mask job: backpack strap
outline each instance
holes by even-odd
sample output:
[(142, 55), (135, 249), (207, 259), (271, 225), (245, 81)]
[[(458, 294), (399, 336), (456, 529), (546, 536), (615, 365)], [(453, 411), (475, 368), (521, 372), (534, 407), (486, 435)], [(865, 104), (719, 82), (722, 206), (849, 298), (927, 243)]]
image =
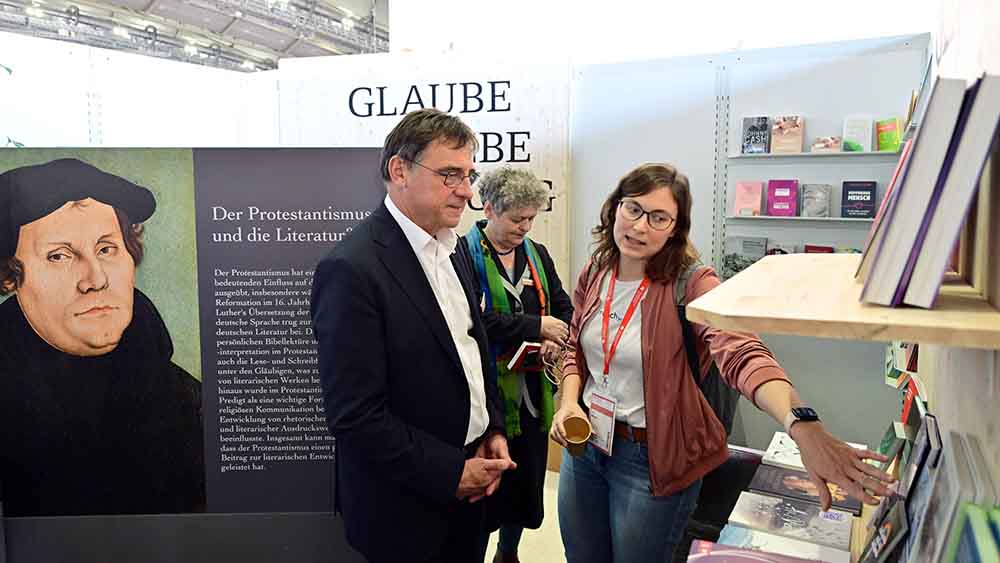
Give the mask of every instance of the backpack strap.
[(692, 326), (686, 317), (686, 294), (687, 284), (694, 272), (705, 265), (699, 261), (695, 261), (684, 270), (675, 282), (674, 296), (682, 331), (683, 341), (688, 363), (692, 376), (700, 389), (702, 386), (702, 382), (699, 357), (697, 353), (696, 340)]

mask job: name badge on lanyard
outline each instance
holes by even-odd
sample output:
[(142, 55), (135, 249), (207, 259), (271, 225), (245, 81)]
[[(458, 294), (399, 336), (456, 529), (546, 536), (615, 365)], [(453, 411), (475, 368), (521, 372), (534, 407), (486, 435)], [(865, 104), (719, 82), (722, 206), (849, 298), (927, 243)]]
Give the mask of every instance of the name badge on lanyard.
[(610, 317), (617, 274), (617, 269), (611, 271), (608, 291), (602, 317), (602, 348), (604, 352), (604, 358), (601, 384), (604, 394), (593, 393), (589, 413), (589, 418), (594, 431), (590, 442), (598, 449), (610, 457), (613, 444), (613, 434), (615, 419), (616, 401), (608, 396), (609, 379), (611, 363), (616, 352), (622, 336), (649, 286), (650, 280), (645, 276), (636, 291), (609, 347), (608, 342)]

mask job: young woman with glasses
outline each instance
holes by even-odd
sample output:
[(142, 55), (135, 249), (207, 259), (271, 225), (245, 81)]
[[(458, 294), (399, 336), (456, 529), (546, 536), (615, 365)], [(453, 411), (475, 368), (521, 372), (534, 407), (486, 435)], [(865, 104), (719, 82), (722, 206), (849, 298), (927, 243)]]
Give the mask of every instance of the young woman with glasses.
[[(564, 421), (569, 416), (587, 416), (595, 432), (580, 458), (564, 453), (560, 473), (558, 507), (561, 533), (568, 563), (660, 563), (669, 560), (695, 507), (702, 477), (727, 458), (726, 432), (701, 393), (688, 367), (675, 300), (674, 280), (687, 278), (684, 302), (688, 303), (720, 284), (714, 270), (701, 264), (689, 237), (692, 201), (687, 177), (668, 164), (643, 164), (623, 177), (602, 207), (599, 224), (593, 231), (597, 248), (576, 283), (560, 407), (553, 417), (551, 438), (566, 445)], [(884, 459), (877, 454), (856, 450), (826, 432), (815, 413), (803, 404), (779, 364), (756, 336), (693, 324), (703, 377), (714, 360), (726, 382), (784, 425), (800, 447), (805, 467), (823, 495), (824, 506), (831, 504), (825, 481), (837, 483), (865, 502), (875, 503), (867, 492), (886, 495), (890, 476), (863, 462), (864, 458)]]

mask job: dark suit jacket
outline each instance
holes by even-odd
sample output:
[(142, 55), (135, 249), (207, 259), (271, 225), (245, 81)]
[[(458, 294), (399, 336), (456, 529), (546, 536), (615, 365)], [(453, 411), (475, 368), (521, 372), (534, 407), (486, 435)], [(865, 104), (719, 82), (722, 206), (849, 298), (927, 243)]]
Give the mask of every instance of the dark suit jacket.
[[(417, 561), (434, 550), (445, 540), (449, 517), (459, 505), (455, 496), (465, 462), (464, 445), (470, 414), (470, 390), (452, 338), (426, 276), (402, 230), (383, 204), (318, 264), (313, 283), (311, 310), (319, 351), (320, 370), (328, 425), (336, 440), (336, 482), (337, 508), (344, 517), (348, 542), (371, 560), (411, 557)], [(451, 260), (466, 292), (473, 321), (472, 336), (478, 341), (485, 375), (488, 352), (471, 260), (465, 245), (459, 244)], [(487, 379), (485, 389), (490, 419), (486, 433), (504, 431), (503, 413), (495, 380)]]

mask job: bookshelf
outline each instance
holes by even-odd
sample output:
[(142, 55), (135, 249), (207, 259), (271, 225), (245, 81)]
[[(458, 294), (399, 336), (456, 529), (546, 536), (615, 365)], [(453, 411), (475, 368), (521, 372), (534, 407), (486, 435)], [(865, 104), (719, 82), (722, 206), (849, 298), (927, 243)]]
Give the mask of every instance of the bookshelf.
[(870, 225), (874, 219), (870, 218), (829, 217), (812, 217), (790, 216), (775, 216), (760, 215), (756, 216), (727, 216), (726, 221), (778, 221), (801, 222), (838, 223), (861, 223)]
[(756, 161), (778, 161), (786, 159), (803, 159), (826, 158), (865, 159), (884, 160), (894, 162), (898, 159), (899, 153), (894, 151), (868, 151), (864, 152), (842, 152), (820, 153), (805, 152), (799, 153), (789, 153), (739, 154), (729, 155), (729, 159)]
[(899, 340), (988, 349), (1000, 349), (1000, 309), (978, 296), (968, 294), (963, 286), (945, 286), (935, 309), (889, 308), (859, 303), (862, 285), (853, 279), (860, 257), (855, 254), (795, 254), (779, 256), (767, 256), (689, 305), (689, 316), (692, 320), (728, 330), (859, 340), (893, 341)]

